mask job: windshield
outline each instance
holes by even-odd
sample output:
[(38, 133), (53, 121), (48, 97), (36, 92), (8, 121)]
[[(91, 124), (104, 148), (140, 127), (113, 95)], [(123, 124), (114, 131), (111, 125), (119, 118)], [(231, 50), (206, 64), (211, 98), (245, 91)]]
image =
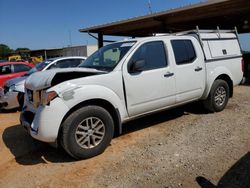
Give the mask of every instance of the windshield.
[(28, 76), (34, 73), (35, 72), (43, 70), (48, 64), (52, 62), (53, 61), (46, 60), (48, 61), (41, 62), (36, 65), (36, 66), (29, 70), (27, 74), (24, 76)]
[(105, 46), (101, 48), (93, 54), (87, 58), (84, 62), (79, 65), (79, 67), (90, 68), (107, 71), (112, 71), (115, 67), (128, 51), (135, 43), (133, 40), (133, 42), (129, 41), (131, 42), (125, 42), (115, 43)]

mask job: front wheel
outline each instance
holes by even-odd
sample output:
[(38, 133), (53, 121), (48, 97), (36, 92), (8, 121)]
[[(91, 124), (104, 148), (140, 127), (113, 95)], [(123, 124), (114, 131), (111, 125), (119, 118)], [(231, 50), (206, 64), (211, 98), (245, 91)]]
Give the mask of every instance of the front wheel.
[(229, 96), (229, 87), (226, 81), (218, 79), (219, 80), (215, 80), (213, 84), (208, 97), (204, 102), (204, 104), (205, 108), (212, 112), (219, 112), (223, 110), (226, 106), (228, 102)]
[(68, 154), (77, 159), (84, 159), (92, 157), (102, 153), (110, 143), (113, 137), (114, 131), (114, 125), (113, 120), (111, 116), (107, 110), (101, 107), (97, 106), (86, 106), (80, 109), (79, 109), (74, 112), (63, 122), (62, 127), (62, 131), (61, 142), (63, 147)]

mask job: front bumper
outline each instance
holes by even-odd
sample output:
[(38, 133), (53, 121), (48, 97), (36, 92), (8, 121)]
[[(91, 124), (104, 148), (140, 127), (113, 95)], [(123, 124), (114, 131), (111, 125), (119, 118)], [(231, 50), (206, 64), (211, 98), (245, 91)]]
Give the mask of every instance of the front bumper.
[(22, 126), (27, 129), (30, 135), (34, 138), (41, 141), (45, 142), (52, 143), (56, 142), (61, 124), (64, 117), (69, 110), (69, 109), (59, 97), (58, 97), (51, 101), (49, 106), (44, 106), (40, 105), (35, 111), (33, 107), (29, 108), (32, 104), (29, 104), (24, 107), (22, 112), (21, 113), (20, 118), (20, 122)]
[(14, 91), (9, 91), (6, 93), (4, 93), (4, 89), (2, 88), (0, 88), (0, 108), (7, 110), (18, 108), (20, 106), (18, 100), (18, 92)]

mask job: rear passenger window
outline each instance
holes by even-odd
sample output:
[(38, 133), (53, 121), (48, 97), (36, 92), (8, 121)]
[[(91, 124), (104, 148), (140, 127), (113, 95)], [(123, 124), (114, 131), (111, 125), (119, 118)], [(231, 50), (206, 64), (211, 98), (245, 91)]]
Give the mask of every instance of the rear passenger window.
[(150, 42), (146, 43), (139, 47), (132, 57), (130, 61), (130, 62), (134, 62), (140, 60), (145, 60), (145, 67), (142, 69), (147, 70), (149, 70), (166, 67), (167, 65), (167, 63), (165, 49), (164, 45), (162, 41), (157, 41), (153, 42)]
[(192, 40), (172, 40), (171, 42), (175, 57), (176, 64), (179, 65), (190, 63), (191, 63), (196, 59), (196, 55), (195, 50), (191, 41)]
[(26, 65), (20, 64), (14, 64), (14, 71), (15, 73), (28, 71), (32, 68), (31, 67)]

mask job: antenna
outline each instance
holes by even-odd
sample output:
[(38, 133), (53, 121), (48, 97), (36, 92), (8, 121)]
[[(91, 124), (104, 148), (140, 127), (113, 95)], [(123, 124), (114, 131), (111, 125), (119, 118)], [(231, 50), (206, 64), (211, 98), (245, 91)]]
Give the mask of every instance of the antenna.
[(148, 5), (149, 13), (152, 14), (152, 9), (151, 0), (148, 0)]

